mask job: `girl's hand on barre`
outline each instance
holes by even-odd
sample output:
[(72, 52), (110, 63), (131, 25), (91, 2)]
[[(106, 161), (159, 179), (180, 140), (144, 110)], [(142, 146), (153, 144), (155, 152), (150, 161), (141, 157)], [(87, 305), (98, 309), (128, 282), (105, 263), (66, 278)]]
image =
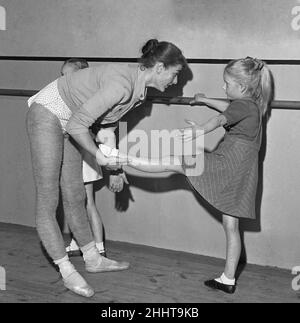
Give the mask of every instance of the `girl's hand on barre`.
[(204, 105), (206, 101), (206, 97), (205, 94), (201, 93), (198, 93), (194, 95), (194, 100), (193, 98), (190, 102), (190, 105), (198, 104), (199, 103), (204, 103)]
[(200, 136), (204, 133), (202, 128), (196, 122), (186, 119), (185, 118), (185, 122), (189, 124), (191, 126), (180, 129), (179, 128), (180, 133), (178, 136), (180, 139), (186, 142), (193, 140)]

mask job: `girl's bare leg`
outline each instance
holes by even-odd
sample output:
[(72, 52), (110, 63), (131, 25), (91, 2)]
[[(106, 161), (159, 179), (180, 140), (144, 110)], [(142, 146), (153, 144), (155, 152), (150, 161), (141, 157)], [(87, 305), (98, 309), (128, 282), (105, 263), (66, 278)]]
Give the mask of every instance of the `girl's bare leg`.
[(85, 184), (85, 188), (87, 197), (87, 205), (86, 205), (88, 217), (96, 244), (104, 243), (103, 242), (103, 224), (101, 216), (97, 208), (94, 197), (93, 182)]
[(223, 214), (223, 227), (225, 232), (226, 238), (226, 261), (224, 273), (229, 279), (235, 279), (235, 275), (238, 264), (240, 258), (241, 250), (241, 241), (239, 227), (239, 219), (228, 215)]

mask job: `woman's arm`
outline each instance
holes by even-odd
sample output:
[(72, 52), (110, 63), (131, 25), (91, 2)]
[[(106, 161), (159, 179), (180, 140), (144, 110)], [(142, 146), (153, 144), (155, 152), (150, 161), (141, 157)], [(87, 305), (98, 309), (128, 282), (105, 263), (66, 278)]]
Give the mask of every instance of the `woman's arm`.
[(107, 85), (100, 89), (80, 107), (78, 111), (74, 112), (67, 124), (66, 127), (67, 132), (85, 149), (95, 156), (95, 150), (97, 148), (89, 134), (88, 128), (101, 116), (112, 108), (120, 104), (129, 94), (129, 89), (125, 89), (123, 85), (117, 82), (109, 82)]
[(117, 127), (110, 127), (106, 128), (103, 128), (99, 130), (96, 136), (96, 140), (112, 148), (116, 148), (116, 138), (115, 131)]
[[(125, 174), (122, 169), (121, 164), (120, 167), (115, 169), (116, 168), (110, 169), (109, 184), (109, 189), (113, 192), (119, 192), (123, 190), (124, 184), (124, 183), (129, 184)], [(117, 127), (113, 127), (109, 127), (100, 129), (97, 134), (96, 139), (96, 140), (105, 145), (111, 148), (116, 148), (116, 138), (115, 131)], [(118, 173), (114, 173), (114, 171), (116, 172)]]
[(98, 148), (97, 146), (93, 140), (89, 132), (85, 132), (87, 133), (73, 134), (72, 136), (73, 138), (77, 143), (91, 154), (96, 157), (97, 161), (99, 165), (104, 166), (108, 164), (108, 160), (102, 153)]

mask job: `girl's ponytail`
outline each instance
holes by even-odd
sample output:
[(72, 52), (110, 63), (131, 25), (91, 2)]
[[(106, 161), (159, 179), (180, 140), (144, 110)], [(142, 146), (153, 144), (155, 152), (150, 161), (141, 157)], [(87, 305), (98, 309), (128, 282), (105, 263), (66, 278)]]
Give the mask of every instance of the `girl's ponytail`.
[(266, 64), (264, 63), (263, 67), (262, 67), (260, 72), (261, 74), (261, 79), (260, 83), (261, 89), (261, 95), (259, 99), (262, 110), (263, 115), (265, 115), (272, 100), (273, 100), (274, 90), (273, 78), (271, 72)]

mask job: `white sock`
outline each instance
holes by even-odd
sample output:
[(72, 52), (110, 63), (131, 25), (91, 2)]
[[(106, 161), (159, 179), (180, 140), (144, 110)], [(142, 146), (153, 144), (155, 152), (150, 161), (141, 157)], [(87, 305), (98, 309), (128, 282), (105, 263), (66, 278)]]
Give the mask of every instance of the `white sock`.
[(76, 270), (72, 264), (69, 260), (68, 256), (66, 256), (62, 258), (54, 261), (54, 262), (59, 268), (59, 270), (63, 278), (67, 278), (69, 276), (73, 273), (77, 271)]
[(95, 245), (95, 243), (94, 241), (86, 245), (81, 248), (83, 255), (84, 261), (87, 263), (91, 264), (96, 265), (101, 262), (101, 261), (103, 257), (101, 257)]
[(80, 249), (77, 243), (74, 239), (72, 239), (69, 246), (71, 251), (74, 250), (79, 250)]
[(105, 249), (103, 241), (102, 242), (96, 243), (96, 248), (97, 248), (99, 252), (105, 252)]
[(99, 150), (100, 149), (104, 156), (109, 157), (117, 157), (119, 153), (118, 149), (109, 147), (109, 146), (102, 144), (100, 144), (99, 146)]
[(227, 278), (225, 274), (223, 272), (222, 275), (218, 278), (215, 279), (217, 282), (228, 285), (235, 285), (235, 279), (231, 279)]

